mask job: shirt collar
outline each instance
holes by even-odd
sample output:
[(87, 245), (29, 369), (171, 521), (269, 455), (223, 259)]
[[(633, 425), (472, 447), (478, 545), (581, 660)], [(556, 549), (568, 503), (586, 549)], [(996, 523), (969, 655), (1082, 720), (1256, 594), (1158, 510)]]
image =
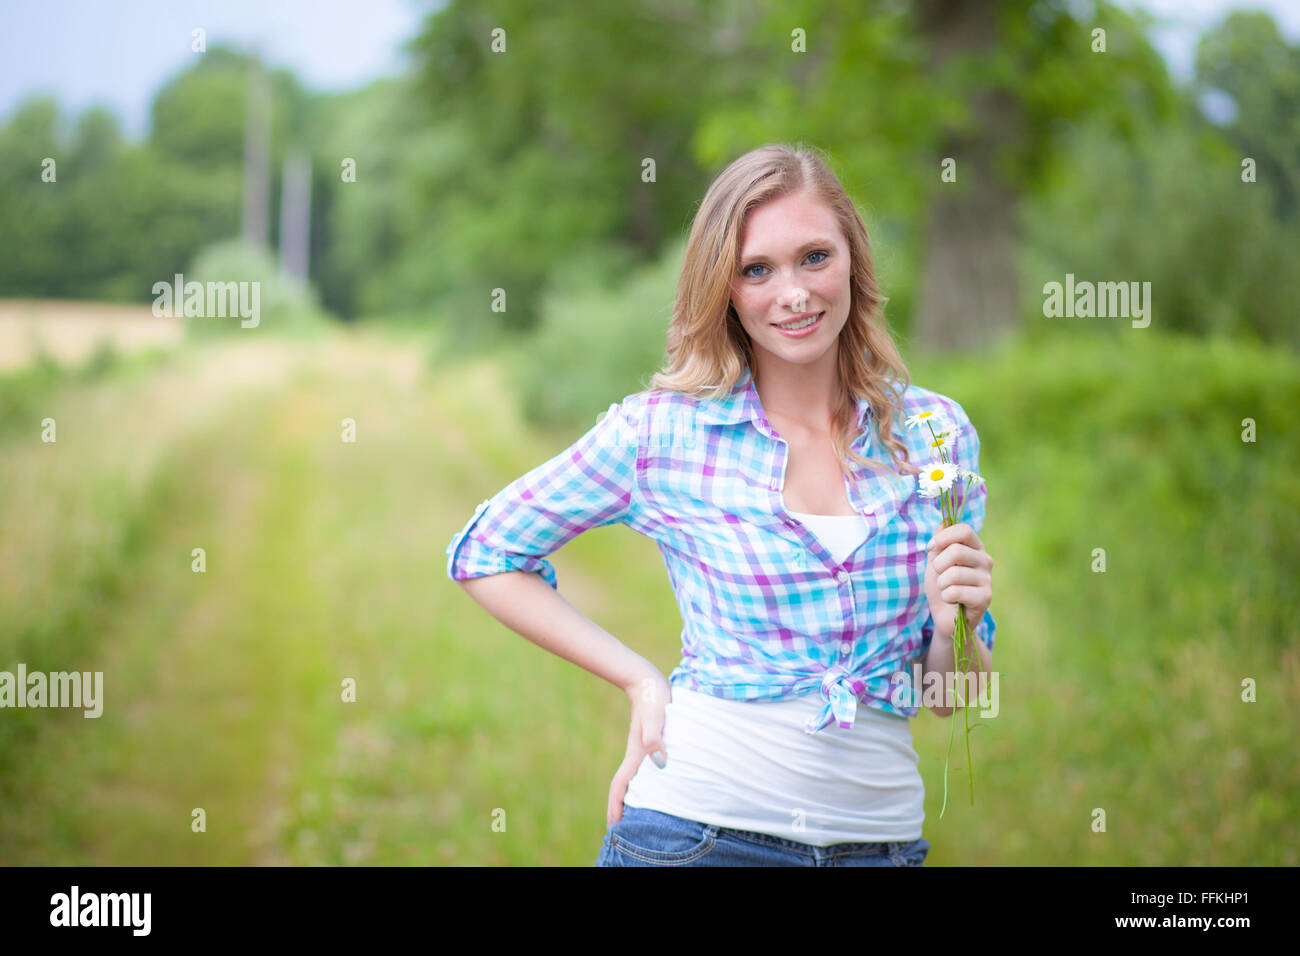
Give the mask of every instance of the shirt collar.
[[(734, 424), (744, 421), (767, 421), (756, 388), (753, 383), (751, 371), (747, 365), (738, 381), (729, 394), (716, 398), (699, 400), (696, 420), (711, 424)], [(860, 430), (873, 411), (868, 399), (860, 397), (857, 401), (858, 413), (857, 423)]]

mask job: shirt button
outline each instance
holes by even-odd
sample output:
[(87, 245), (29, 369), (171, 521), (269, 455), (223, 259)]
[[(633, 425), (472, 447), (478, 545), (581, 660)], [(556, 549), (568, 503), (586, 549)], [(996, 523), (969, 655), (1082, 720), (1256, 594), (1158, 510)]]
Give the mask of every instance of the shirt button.
[(848, 573), (842, 570), (837, 572), (836, 572), (835, 576), (837, 581), (840, 583), (845, 583), (848, 579)]
[(777, 480), (773, 480), (770, 485), (771, 490), (776, 491), (774, 490), (779, 490), (779, 483)]
[(847, 655), (851, 652), (852, 648), (851, 643), (845, 642), (840, 645), (839, 649), (841, 654)]

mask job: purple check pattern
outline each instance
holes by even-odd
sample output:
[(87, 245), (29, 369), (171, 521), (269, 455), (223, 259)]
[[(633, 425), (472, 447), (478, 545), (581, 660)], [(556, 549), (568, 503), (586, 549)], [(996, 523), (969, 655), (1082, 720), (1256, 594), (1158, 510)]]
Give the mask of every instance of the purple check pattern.
[[(894, 688), (928, 647), (935, 628), (923, 590), (927, 541), (942, 525), (939, 499), (921, 497), (916, 476), (874, 472), (855, 466), (845, 483), (847, 500), (868, 524), (869, 538), (839, 564), (815, 535), (786, 511), (781, 498), (789, 446), (768, 421), (748, 369), (728, 397), (706, 400), (666, 391), (637, 392), (612, 405), (593, 427), (569, 448), (521, 476), (481, 504), (447, 547), (447, 575), (455, 581), (510, 571), (537, 572), (556, 589), (556, 570), (546, 557), (589, 528), (621, 523), (657, 542), (682, 616), (682, 660), (669, 676), (670, 683), (725, 698), (755, 700), (819, 693), (825, 705), (804, 727), (811, 734), (831, 725), (852, 728), (858, 702), (898, 716), (914, 717), (919, 707), (897, 705)], [(943, 395), (912, 385), (903, 394), (903, 414), (893, 428), (916, 465), (932, 459), (929, 430), (904, 428), (901, 420), (925, 409), (944, 413), (957, 427), (953, 463), (979, 471), (979, 437), (962, 407)], [(874, 411), (860, 399), (855, 452), (888, 465), (888, 452), (871, 426)], [(983, 526), (987, 491), (978, 484), (970, 489), (963, 519), (979, 533)], [(975, 632), (991, 649), (997, 624), (987, 611)]]

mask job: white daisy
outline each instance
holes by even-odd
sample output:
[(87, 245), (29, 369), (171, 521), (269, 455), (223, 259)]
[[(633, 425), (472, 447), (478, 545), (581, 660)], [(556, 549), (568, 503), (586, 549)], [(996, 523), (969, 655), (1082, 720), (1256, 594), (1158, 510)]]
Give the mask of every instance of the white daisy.
[(942, 451), (953, 449), (954, 443), (954, 432), (950, 430), (938, 432), (927, 445), (932, 449), (933, 454), (938, 457)]
[(971, 487), (981, 487), (984, 483), (984, 479), (972, 470), (964, 468), (959, 469), (962, 483), (969, 481)]
[(904, 424), (910, 428), (920, 428), (928, 425), (933, 427), (936, 432), (949, 431), (953, 429), (953, 424), (942, 412), (930, 411), (923, 411), (906, 419)]
[(926, 463), (919, 477), (920, 488), (919, 493), (925, 497), (936, 497), (942, 492), (948, 491), (958, 474), (958, 469), (951, 464), (939, 461)]

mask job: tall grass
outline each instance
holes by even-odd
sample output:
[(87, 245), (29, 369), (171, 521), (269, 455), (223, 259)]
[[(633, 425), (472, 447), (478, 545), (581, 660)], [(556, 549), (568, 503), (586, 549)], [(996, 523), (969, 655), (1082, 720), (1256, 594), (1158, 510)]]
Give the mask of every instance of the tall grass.
[[(1300, 399), (1300, 363), (1294, 354), (1215, 337), (1204, 339), (1136, 330), (1115, 340), (1083, 335), (1052, 336), (1033, 344), (1013, 341), (996, 354), (945, 362), (913, 362), (914, 379), (963, 403), (978, 431), (990, 502), (983, 539), (996, 560), (994, 609), (1000, 624), (993, 666), (1002, 671), (1002, 714), (972, 739), (983, 768), (972, 816), (997, 821), (957, 847), (940, 842), (936, 863), (974, 859), (1153, 865), (1296, 863), (1298, 770), (1289, 726), (1300, 698), (1300, 625), (1300, 447), (1292, 417)], [(924, 755), (933, 767), (933, 728), (922, 724)], [(1093, 832), (1097, 809), (1106, 811), (1106, 832)], [(1255, 422), (1255, 441), (1242, 441), (1246, 418)], [(951, 831), (966, 830), (959, 815)]]
[[(582, 416), (543, 431), (529, 422), (516, 372), (527, 351), (417, 371), (424, 344), (373, 336), (302, 355), (306, 375), (268, 374), (255, 393), (236, 388), (241, 342), (187, 352), (147, 373), (53, 386), (30, 409), (58, 417), (59, 447), (42, 447), (22, 428), (0, 435), (6, 494), (1, 502), (0, 667), (105, 669), (105, 716), (4, 711), (0, 740), (0, 863), (348, 863), (591, 864), (600, 845), (608, 785), (626, 747), (627, 702), (621, 692), (507, 631), (445, 578), (443, 548), (483, 498), (569, 444), (620, 391), (605, 384), (573, 399)], [(973, 734), (977, 806), (956, 799), (938, 821), (948, 725), (926, 711), (912, 725), (926, 785), (931, 864), (1295, 864), (1297, 770), (1290, 724), (1300, 695), (1296, 649), (1297, 448), (1288, 416), (1298, 401), (1295, 357), (1227, 342), (1167, 338), (1143, 329), (1121, 343), (1055, 337), (976, 357), (910, 362), (916, 382), (960, 400), (979, 430), (990, 504), (982, 539), (997, 560), (994, 582), (1001, 712)], [(680, 617), (655, 543), (615, 526), (586, 533), (553, 556), (562, 593), (601, 625), (668, 671), (679, 661)], [(208, 548), (207, 574), (190, 571), (192, 546)], [(208, 810), (207, 833), (190, 830), (192, 808)], [(342, 418), (357, 421), (357, 443), (340, 441)], [(1258, 440), (1243, 444), (1240, 421), (1254, 418)], [(341, 700), (343, 679), (356, 680), (357, 701)], [(1095, 548), (1105, 548), (1106, 572), (1093, 572)], [(1242, 702), (1245, 679), (1255, 681), (1255, 702)]]

